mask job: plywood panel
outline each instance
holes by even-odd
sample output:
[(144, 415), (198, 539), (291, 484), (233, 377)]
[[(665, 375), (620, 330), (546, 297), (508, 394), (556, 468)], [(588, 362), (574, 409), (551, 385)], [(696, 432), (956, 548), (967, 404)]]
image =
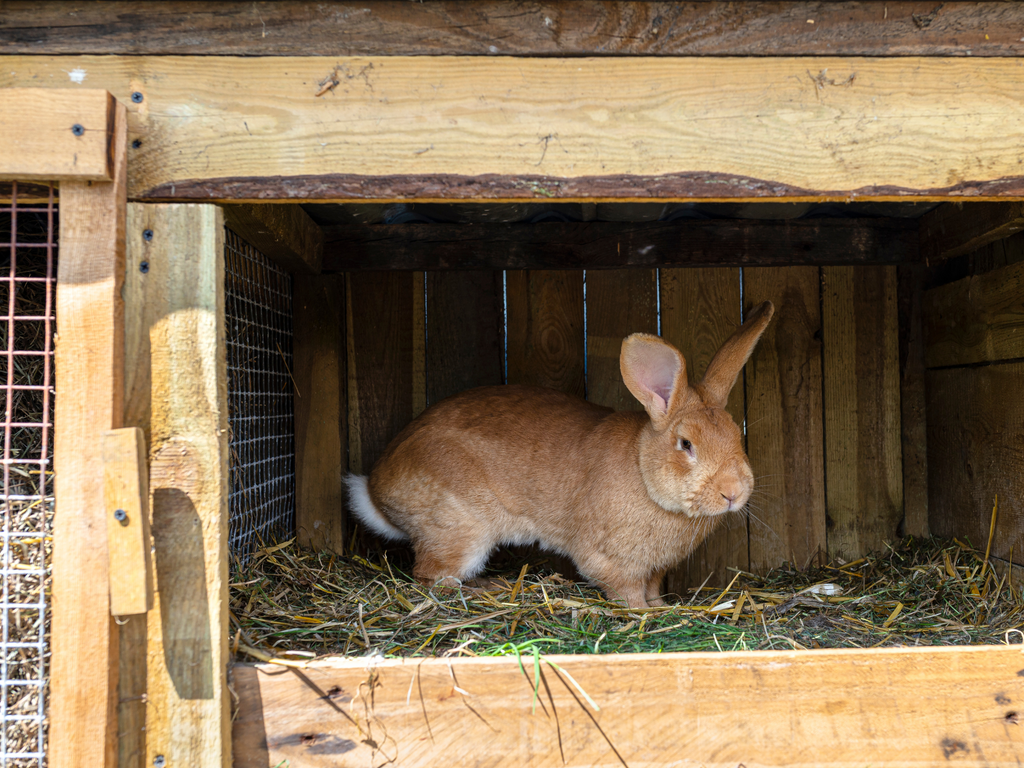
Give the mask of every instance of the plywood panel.
[(479, 386), (502, 384), (503, 375), (503, 336), (504, 316), (502, 274), (499, 270), (498, 271), (434, 272), (425, 274), (427, 331), (426, 353), (427, 401), (429, 405), (464, 390)]
[(60, 334), (55, 350), (55, 368), (61, 395), (55, 402), (54, 455), (56, 510), (52, 572), (53, 597), (49, 759), (53, 768), (71, 768), (83, 765), (111, 768), (116, 763), (118, 726), (117, 687), (119, 657), (118, 630), (110, 614), (102, 453), (97, 444), (104, 431), (121, 427), (124, 416), (124, 306), (121, 291), (125, 273), (126, 111), (121, 106), (111, 113), (115, 120), (108, 138), (113, 155), (112, 182), (92, 184), (79, 180), (61, 184), (60, 219), (60, 254), (55, 312)]
[(347, 399), (345, 306), (346, 294), (343, 275), (316, 275), (296, 274), (293, 279), (294, 376), (298, 394), (295, 399), (296, 533), (300, 544), (320, 550), (327, 549), (343, 552), (346, 540), (346, 525), (342, 479), (348, 469)]
[(1005, 128), (1024, 121), (1024, 62), (1016, 59), (688, 58), (340, 57), (321, 58), (88, 56), (8, 56), (0, 80), (0, 86), (73, 85), (68, 72), (80, 71), (84, 88), (106, 88), (125, 104), (136, 91), (144, 99), (130, 112), (130, 133), (142, 143), (134, 153), (129, 182), (132, 197), (267, 200), (301, 197), (323, 199), (637, 198), (682, 197), (713, 199), (805, 198), (823, 194), (864, 198), (1019, 196), (1024, 192), (1016, 133)]
[(826, 551), (822, 408), (821, 329), (818, 268), (812, 267), (744, 269), (744, 305), (747, 311), (766, 299), (775, 303), (775, 314), (746, 367), (747, 429), (747, 449), (756, 480), (755, 492), (750, 503), (750, 568), (759, 574), (786, 561), (803, 568), (817, 553)]
[(824, 267), (822, 273), (823, 341), (826, 475), (829, 554), (851, 560), (881, 548), (884, 542), (898, 538), (897, 530), (903, 517), (903, 504), (898, 347), (898, 321), (896, 305), (896, 275), (894, 267)]
[[(707, 365), (720, 345), (740, 324), (741, 301), (739, 268), (709, 269), (661, 269), (660, 275), (662, 336), (677, 347), (685, 356), (689, 380), (695, 384), (699, 382)], [(730, 515), (725, 524), (714, 532), (690, 556), (687, 561), (666, 577), (665, 591), (684, 594), (687, 587), (697, 587), (710, 575), (709, 585), (724, 586), (732, 576), (728, 567), (748, 569), (748, 548), (747, 519), (739, 515)], [(744, 416), (744, 385), (742, 374), (730, 396), (727, 409), (737, 423), (742, 425)]]
[(657, 270), (638, 269), (634, 270), (609, 270), (586, 273), (587, 363), (587, 400), (619, 410), (642, 410), (642, 406), (628, 390), (622, 380), (619, 362), (622, 339), (635, 332), (657, 333)]
[[(228, 466), (227, 383), (224, 314), (223, 219), (219, 207), (207, 205), (131, 205), (128, 232), (129, 271), (125, 289), (127, 356), (133, 361), (126, 418), (148, 434), (156, 601), (148, 616), (145, 764), (151, 766), (160, 755), (167, 765), (223, 767), (231, 764), (229, 695), (227, 690), (228, 584), (227, 522)], [(144, 259), (149, 264), (146, 273), (134, 266)], [(145, 230), (153, 232), (150, 241), (142, 237)]]
[[(534, 688), (515, 659), (388, 660), (372, 669), (373, 699), (366, 693), (368, 672), (362, 659), (324, 661), (293, 675), (279, 667), (238, 665), (234, 671), (240, 706), (234, 729), (240, 765), (310, 767), (378, 765), (390, 759), (404, 766), (673, 766), (687, 763), (715, 768), (735, 768), (740, 765), (809, 768), (869, 765), (890, 768), (930, 765), (1013, 766), (1024, 749), (1024, 732), (1015, 724), (1024, 688), (1020, 648), (978, 647), (667, 654), (552, 657), (563, 673), (541, 662), (542, 685), (533, 715)], [(568, 681), (569, 674), (601, 709), (591, 708)]]
[(929, 505), (931, 530), (934, 535), (965, 537), (975, 546), (984, 548), (987, 542), (994, 496), (999, 495), (998, 523), (992, 546), (992, 555), (1008, 559), (1012, 547), (1014, 562), (1024, 565), (1024, 510), (1020, 490), (1024, 466), (1024, 362), (969, 368), (959, 368), (927, 371)]
[(987, 273), (973, 276), (924, 292), (925, 363), (930, 367), (938, 367), (1004, 360), (1024, 357), (1024, 263), (1016, 263)]
[(507, 381), (511, 384), (527, 384), (549, 387), (582, 397), (585, 393), (584, 326), (584, 275), (582, 270), (547, 270), (541, 271), (511, 270), (506, 273), (507, 323)]
[(409, 272), (349, 273), (346, 280), (347, 383), (349, 438), (349, 468), (355, 474), (367, 474), (388, 443), (415, 415), (415, 406), (425, 400), (422, 375), (424, 368), (422, 279)]

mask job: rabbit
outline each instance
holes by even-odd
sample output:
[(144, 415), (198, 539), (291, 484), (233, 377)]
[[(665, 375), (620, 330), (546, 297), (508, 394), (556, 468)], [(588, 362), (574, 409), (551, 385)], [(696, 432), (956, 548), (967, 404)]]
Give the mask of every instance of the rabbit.
[(733, 385), (774, 313), (772, 302), (760, 304), (715, 354), (699, 384), (689, 386), (683, 355), (673, 346), (655, 335), (635, 333), (621, 343), (620, 367), (624, 382), (647, 412), (617, 412), (548, 388), (510, 385), (465, 390), (430, 407), (395, 437), (368, 476), (348, 476), (351, 509), (369, 530), (386, 539), (411, 540), (415, 555), (413, 576), (429, 586), (450, 576), (462, 581), (475, 577), (498, 545), (534, 543), (570, 556), (582, 575), (601, 587), (608, 597), (633, 608), (665, 605), (659, 591), (665, 572), (687, 557), (727, 514), (742, 509), (752, 493), (754, 478), (742, 446), (741, 431), (724, 408)]

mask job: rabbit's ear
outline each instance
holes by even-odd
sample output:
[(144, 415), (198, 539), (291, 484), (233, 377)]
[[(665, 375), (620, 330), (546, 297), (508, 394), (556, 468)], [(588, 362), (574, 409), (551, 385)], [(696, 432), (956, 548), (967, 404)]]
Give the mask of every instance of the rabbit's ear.
[(674, 347), (658, 337), (649, 334), (637, 333), (626, 338), (623, 342), (620, 355), (620, 369), (626, 386), (645, 408), (658, 430), (663, 427), (665, 418), (681, 400), (687, 388), (685, 359)]
[(773, 315), (774, 307), (770, 301), (766, 301), (753, 310), (744, 324), (722, 345), (709, 364), (700, 385), (708, 404), (721, 408), (726, 406), (730, 392), (733, 387), (740, 372), (743, 368)]

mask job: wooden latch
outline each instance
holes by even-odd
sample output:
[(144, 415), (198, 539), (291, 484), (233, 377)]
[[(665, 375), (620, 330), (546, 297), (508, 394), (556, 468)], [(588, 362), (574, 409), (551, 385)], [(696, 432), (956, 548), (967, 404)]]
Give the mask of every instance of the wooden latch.
[(147, 613), (153, 607), (153, 583), (149, 513), (148, 467), (144, 433), (138, 427), (107, 431), (103, 436), (104, 486), (105, 513), (107, 517), (110, 599), (111, 614), (117, 616)]

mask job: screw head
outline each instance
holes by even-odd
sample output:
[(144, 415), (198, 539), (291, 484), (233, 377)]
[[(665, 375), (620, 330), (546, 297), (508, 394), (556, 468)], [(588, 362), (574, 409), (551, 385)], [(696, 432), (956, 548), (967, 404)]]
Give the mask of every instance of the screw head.
[(80, 136), (84, 135), (85, 129), (81, 124), (75, 123), (71, 129), (72, 133), (76, 136)]
[(139, 139), (134, 139), (131, 144), (132, 148), (137, 149), (141, 147), (143, 142)]
[(142, 102), (144, 100), (143, 93), (136, 91), (131, 94), (131, 98), (132, 102), (137, 104)]
[(166, 764), (166, 758), (162, 755), (156, 755), (153, 762), (154, 768), (164, 768)]
[(152, 241), (154, 234), (151, 229), (146, 229), (143, 233), (143, 239), (146, 241)]
[(128, 525), (128, 516), (125, 510), (119, 508), (114, 511), (113, 515), (116, 520), (123, 525)]
[(149, 267), (148, 261), (142, 261), (139, 265), (140, 272), (144, 273), (148, 273)]

